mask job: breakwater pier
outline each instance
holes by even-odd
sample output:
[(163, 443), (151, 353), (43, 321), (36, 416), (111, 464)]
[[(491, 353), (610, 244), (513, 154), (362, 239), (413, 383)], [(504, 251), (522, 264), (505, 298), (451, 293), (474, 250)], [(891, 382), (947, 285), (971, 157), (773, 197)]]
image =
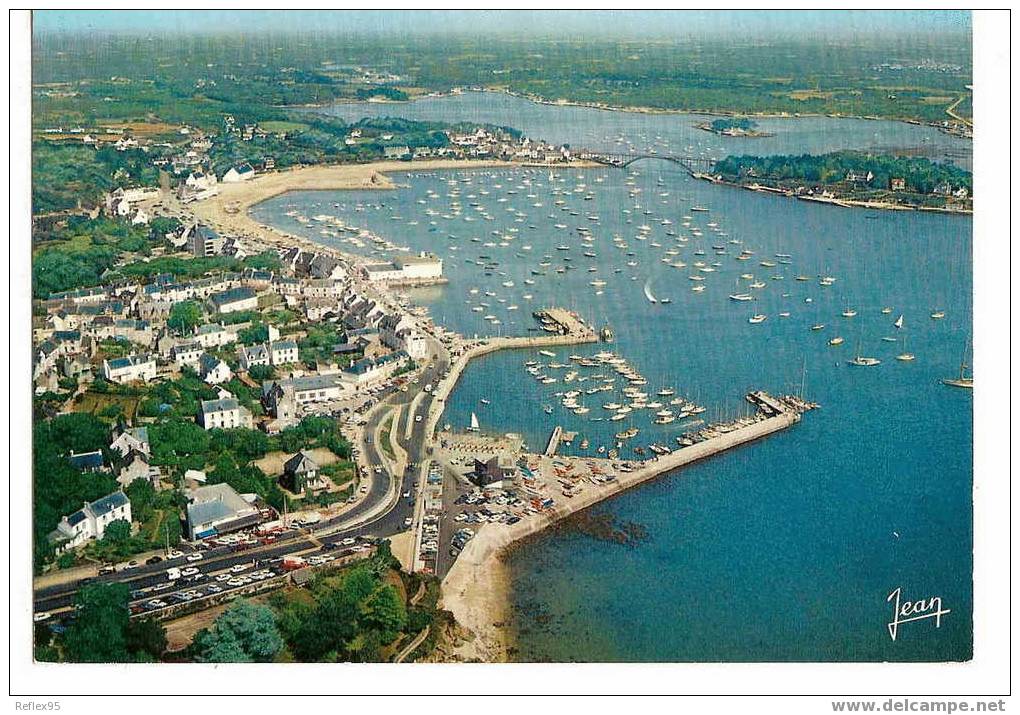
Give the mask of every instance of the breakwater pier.
[(527, 515), (513, 523), (489, 523), (482, 526), (464, 548), (442, 582), (443, 605), (454, 614), (458, 622), (472, 630), (492, 648), (498, 649), (503, 640), (495, 624), (492, 607), (492, 579), (501, 573), (500, 556), (507, 547), (591, 506), (629, 489), (677, 470), (687, 465), (756, 441), (796, 425), (803, 413), (818, 406), (797, 397), (774, 397), (762, 391), (747, 394), (747, 401), (759, 407), (755, 415), (732, 423), (711, 425), (694, 434), (687, 445), (642, 461), (633, 461), (579, 457), (526, 456), (529, 475), (525, 489), (532, 496), (531, 503), (541, 507), (529, 509)]

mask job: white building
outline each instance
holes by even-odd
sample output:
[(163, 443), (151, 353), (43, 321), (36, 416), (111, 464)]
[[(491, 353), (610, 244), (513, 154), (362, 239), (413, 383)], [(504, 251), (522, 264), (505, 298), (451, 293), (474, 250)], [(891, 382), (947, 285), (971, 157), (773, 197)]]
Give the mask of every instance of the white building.
[(408, 315), (389, 314), (382, 319), (379, 324), (379, 335), (381, 343), (393, 350), (406, 352), (409, 357), (416, 360), (426, 357), (428, 353), (428, 346), (425, 336), (417, 331), (414, 323)]
[(141, 354), (143, 355), (132, 355), (103, 361), (103, 375), (108, 381), (123, 384), (135, 381), (149, 381), (156, 378), (156, 361), (153, 355)]
[(261, 343), (250, 346), (241, 346), (238, 351), (239, 355), (239, 363), (242, 369), (247, 370), (255, 366), (266, 366), (270, 365), (270, 354), (265, 344)]
[(365, 265), (365, 270), (369, 280), (376, 281), (397, 282), (404, 281), (413, 282), (439, 280), (442, 276), (442, 259), (434, 255), (423, 252), (418, 255), (399, 255), (394, 257), (390, 263)]
[(178, 368), (186, 366), (196, 367), (204, 352), (202, 345), (196, 342), (188, 342), (190, 343), (178, 344), (171, 348), (170, 355), (175, 364)]
[(217, 428), (222, 429), (245, 428), (252, 428), (252, 413), (239, 403), (236, 398), (222, 398), (215, 400), (201, 401), (198, 423), (206, 430)]
[(238, 341), (238, 335), (236, 331), (227, 329), (224, 325), (218, 324), (206, 324), (195, 328), (194, 340), (205, 348), (219, 347), (233, 343)]
[(246, 163), (235, 167), (231, 167), (223, 176), (222, 181), (225, 183), (237, 183), (251, 180), (255, 178), (255, 171), (251, 165)]
[(271, 362), (275, 366), (297, 363), (299, 360), (299, 352), (297, 343), (289, 340), (270, 343)]
[(64, 516), (54, 532), (49, 535), (50, 542), (55, 544), (58, 552), (74, 548), (93, 538), (102, 540), (106, 528), (111, 522), (121, 519), (131, 523), (131, 504), (124, 492), (118, 491), (90, 503), (86, 502), (81, 509), (68, 516)]
[(255, 525), (260, 519), (259, 509), (243, 497), (227, 484), (221, 483), (196, 488), (187, 493), (188, 504), (186, 509), (188, 537), (192, 541)]
[(255, 310), (258, 306), (258, 298), (256, 292), (248, 287), (237, 287), (210, 296), (210, 300), (218, 313), (223, 314), (242, 311)]
[(187, 178), (185, 184), (191, 188), (200, 191), (205, 191), (211, 189), (217, 184), (217, 180), (215, 174), (211, 173), (206, 173), (199, 170), (191, 173)]
[(198, 373), (207, 384), (215, 385), (230, 381), (233, 377), (233, 373), (225, 362), (205, 352), (198, 361)]

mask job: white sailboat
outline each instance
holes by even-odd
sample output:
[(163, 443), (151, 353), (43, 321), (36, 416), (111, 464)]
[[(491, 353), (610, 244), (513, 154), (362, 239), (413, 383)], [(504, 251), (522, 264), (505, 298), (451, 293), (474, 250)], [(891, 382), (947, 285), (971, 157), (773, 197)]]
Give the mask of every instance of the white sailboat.
[(471, 423), (469, 428), (468, 426), (468, 432), (479, 432), (480, 428), (477, 416), (473, 411), (471, 414)]
[(894, 326), (899, 329), (903, 328), (904, 321), (904, 317), (901, 313), (894, 323)]

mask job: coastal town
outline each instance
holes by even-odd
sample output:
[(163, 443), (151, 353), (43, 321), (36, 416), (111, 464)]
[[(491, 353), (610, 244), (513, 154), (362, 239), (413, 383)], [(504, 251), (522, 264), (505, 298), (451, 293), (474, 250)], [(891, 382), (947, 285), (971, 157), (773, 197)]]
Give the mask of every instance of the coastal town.
[[(519, 439), (439, 427), (444, 402), (469, 360), (495, 350), (566, 346), (611, 339), (611, 331), (553, 306), (539, 317), (546, 334), (533, 337), (469, 339), (438, 326), (397, 291), (407, 287), (441, 284), (446, 280), (439, 256), (396, 250), (386, 263), (338, 251), (251, 221), (247, 208), (302, 181), (382, 188), (392, 185), (382, 171), (402, 169), (402, 159), (428, 169), (508, 164), (571, 166), (569, 149), (479, 131), (449, 135), (451, 149), (435, 161), (403, 150), (377, 166), (273, 171), (271, 160), (231, 168), (218, 178), (208, 166), (209, 139), (192, 133), (166, 165), (160, 187), (117, 188), (86, 221), (114, 220), (144, 231), (151, 225), (171, 230), (150, 233), (146, 262), (230, 260), (230, 270), (147, 273), (37, 298), (33, 332), (35, 392), (55, 419), (76, 415), (102, 416), (109, 432), (98, 448), (57, 455), (74, 469), (117, 488), (60, 517), (47, 537), (49, 548), (37, 589), (36, 621), (60, 621), (72, 613), (74, 590), (87, 582), (131, 584), (130, 609), (135, 616), (177, 620), (236, 597), (303, 581), (305, 572), (372, 557), (381, 538), (407, 570), (443, 578), (442, 602), (474, 635), (460, 658), (503, 658), (488, 609), (479, 614), (476, 592), (497, 576), (500, 547), (645, 479), (792, 424), (809, 403), (756, 396), (757, 412), (749, 419), (693, 431), (673, 446), (651, 445), (646, 458), (604, 454), (591, 458), (557, 457), (558, 442), (574, 438), (557, 430), (543, 454), (529, 454)], [(257, 450), (259, 478), (246, 480), (201, 455), (175, 460), (188, 437), (205, 442), (273, 439), (284, 451)], [(387, 242), (384, 238), (335, 223), (363, 242)], [(194, 413), (182, 412), (168, 395), (186, 393)], [(120, 142), (116, 151), (145, 151), (145, 144)], [(256, 138), (258, 127), (235, 128), (227, 116), (224, 126)], [(139, 265), (137, 252), (121, 256), (117, 265)], [(167, 504), (154, 524), (152, 502)], [(607, 365), (623, 363), (606, 351)], [(102, 549), (113, 538), (122, 548)]]
[[(220, 36), (184, 48), (155, 37), (140, 55), (127, 35), (103, 40), (102, 75), (87, 69), (98, 51), (57, 32), (37, 39), (31, 130), (31, 375), (21, 386), (31, 399), (31, 604), (25, 608), (36, 663), (412, 663), (845, 659), (918, 660), (927, 644), (901, 658), (874, 635), (846, 634), (820, 613), (804, 619), (814, 645), (788, 648), (784, 611), (802, 603), (793, 582), (816, 555), (821, 590), (837, 593), (861, 567), (891, 577), (887, 549), (938, 535), (912, 520), (915, 510), (959, 509), (968, 467), (974, 352), (969, 244), (973, 206), (970, 59), (957, 44), (898, 53), (874, 43), (847, 43), (836, 85), (824, 43), (784, 40), (771, 49), (720, 40), (699, 50), (648, 43), (497, 42), (485, 50), (451, 37), (449, 58), (412, 33), (405, 46), (351, 38), (288, 43)], [(776, 592), (776, 613), (750, 631), (719, 593)], [(915, 482), (941, 462), (961, 479), (935, 486)], [(872, 499), (893, 487), (882, 479), (900, 480), (908, 509)], [(939, 658), (965, 659), (971, 642), (947, 637)], [(954, 575), (966, 574), (967, 549), (946, 558)], [(878, 609), (854, 603), (853, 622), (874, 620)], [(828, 540), (832, 553), (811, 554), (801, 543)], [(915, 462), (888, 463), (901, 442)], [(583, 83), (549, 61), (553, 48)], [(604, 57), (596, 71), (581, 46)]]

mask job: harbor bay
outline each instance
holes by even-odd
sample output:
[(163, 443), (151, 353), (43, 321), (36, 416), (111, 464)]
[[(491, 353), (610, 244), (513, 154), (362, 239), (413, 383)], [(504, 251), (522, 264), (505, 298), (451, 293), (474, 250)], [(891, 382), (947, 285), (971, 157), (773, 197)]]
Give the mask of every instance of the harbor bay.
[[(746, 391), (802, 392), (822, 408), (791, 429), (684, 469), (592, 508), (644, 526), (649, 538), (632, 548), (562, 531), (526, 542), (510, 556), (516, 658), (523, 660), (963, 660), (970, 655), (971, 483), (971, 395), (938, 382), (957, 373), (971, 337), (970, 218), (819, 206), (697, 182), (676, 166), (647, 159), (626, 169), (486, 169), (392, 174), (397, 191), (291, 192), (252, 208), (255, 220), (349, 251), (372, 255), (380, 243), (352, 244), (309, 217), (323, 214), (411, 251), (431, 251), (443, 258), (447, 285), (407, 291), (440, 325), (470, 335), (528, 335), (538, 327), (531, 312), (560, 304), (615, 335), (613, 344), (557, 348), (551, 357), (532, 351), (500, 351), (471, 362), (440, 421), (464, 430), (475, 413), (483, 431), (521, 433), (530, 451), (540, 452), (555, 425), (579, 434), (562, 452), (594, 456), (624, 428), (640, 429), (632, 444), (669, 443), (685, 431), (684, 420), (655, 425), (653, 408), (613, 422), (603, 404), (618, 400), (620, 391), (585, 394), (596, 384), (594, 367), (564, 384), (572, 356), (587, 358), (606, 349), (624, 358), (645, 381), (648, 398), (665, 389), (707, 410), (686, 422), (727, 420), (747, 414)], [(959, 617), (893, 645), (884, 631), (887, 594), (898, 586), (941, 593)], [(813, 118), (776, 122), (825, 122), (818, 141), (800, 151), (891, 142), (920, 144), (932, 130), (902, 124)], [(543, 106), (541, 112), (588, 112), (578, 128), (594, 137), (614, 134), (595, 120), (661, 123), (662, 117)], [(837, 132), (841, 122), (896, 127), (897, 137)], [(588, 412), (579, 415), (561, 403), (575, 385)], [(540, 364), (554, 383), (536, 381), (525, 362)], [(882, 361), (871, 368), (846, 364), (862, 354)], [(654, 130), (638, 129), (634, 144), (654, 139)], [(731, 300), (747, 292), (755, 301)]]

